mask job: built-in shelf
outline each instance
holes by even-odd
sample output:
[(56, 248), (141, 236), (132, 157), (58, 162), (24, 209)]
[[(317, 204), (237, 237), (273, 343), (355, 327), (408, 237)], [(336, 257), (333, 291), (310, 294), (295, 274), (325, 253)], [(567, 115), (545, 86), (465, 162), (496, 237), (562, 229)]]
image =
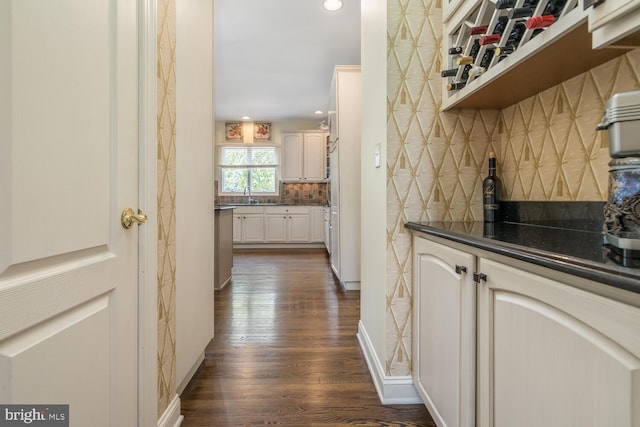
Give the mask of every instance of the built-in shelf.
[(446, 90), (447, 79), (443, 79), (443, 93), (442, 110), (466, 108), (499, 109), (507, 107), (532, 96), (625, 53), (629, 49), (592, 49), (592, 36), (587, 27), (587, 15), (580, 7), (576, 7), (543, 32), (523, 45), (502, 61), (492, 66), (483, 74), (468, 83), (462, 90), (451, 92)]

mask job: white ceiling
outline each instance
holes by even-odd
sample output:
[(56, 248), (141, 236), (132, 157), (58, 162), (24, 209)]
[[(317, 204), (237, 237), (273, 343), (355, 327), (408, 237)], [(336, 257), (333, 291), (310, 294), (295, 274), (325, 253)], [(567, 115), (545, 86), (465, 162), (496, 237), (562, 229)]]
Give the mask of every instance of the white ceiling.
[[(344, 0), (344, 8), (335, 12), (324, 11), (321, 0), (214, 0), (214, 40), (215, 50), (214, 81), (215, 119), (221, 121), (238, 121), (245, 115), (257, 121), (319, 120), (326, 118), (329, 91), (334, 65), (360, 65), (360, 0)], [(320, 116), (313, 113), (320, 109), (324, 114)]]

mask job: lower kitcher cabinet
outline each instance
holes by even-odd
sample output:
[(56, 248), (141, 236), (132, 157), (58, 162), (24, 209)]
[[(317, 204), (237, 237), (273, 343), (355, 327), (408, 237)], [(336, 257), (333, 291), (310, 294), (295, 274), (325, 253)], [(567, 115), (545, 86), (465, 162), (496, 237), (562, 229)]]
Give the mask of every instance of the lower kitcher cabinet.
[(233, 243), (261, 243), (265, 241), (264, 216), (262, 207), (243, 207), (235, 209), (233, 216)]
[(479, 268), (486, 276), (486, 282), (478, 283), (478, 350), (478, 398), (477, 402), (478, 426), (558, 427), (573, 426), (640, 426), (640, 309), (534, 274), (491, 260), (479, 258)]
[(425, 239), (414, 237), (414, 252), (413, 353), (414, 357), (413, 370), (414, 384), (433, 418), (440, 427), (473, 427), (475, 422), (475, 326), (476, 286), (472, 279), (475, 268), (475, 256)]
[(308, 243), (310, 240), (310, 208), (306, 206), (285, 206), (281, 207), (265, 207), (265, 234), (266, 242), (272, 243)]
[[(414, 282), (413, 307), (414, 383), (438, 426), (518, 427), (615, 426), (640, 426), (640, 308), (592, 293), (542, 275), (545, 269), (526, 264), (527, 271), (520, 269), (524, 264), (502, 257), (485, 258), (483, 253), (467, 252), (414, 235)], [(480, 280), (476, 283), (472, 278), (476, 272)], [(589, 282), (594, 287), (605, 285)]]

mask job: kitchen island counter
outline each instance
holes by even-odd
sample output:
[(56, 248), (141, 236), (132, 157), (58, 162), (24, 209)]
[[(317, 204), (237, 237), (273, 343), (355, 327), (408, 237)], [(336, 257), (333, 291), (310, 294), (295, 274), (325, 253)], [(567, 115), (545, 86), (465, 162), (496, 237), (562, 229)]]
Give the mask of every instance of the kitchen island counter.
[(488, 224), (478, 221), (429, 221), (427, 222), (409, 222), (404, 225), (407, 229), (435, 236), (494, 253), (534, 264), (640, 294), (640, 264), (640, 260), (625, 263), (626, 267), (609, 245), (603, 243), (603, 236), (594, 226), (593, 222), (587, 221), (566, 222), (562, 225), (542, 222), (538, 224), (507, 222)]

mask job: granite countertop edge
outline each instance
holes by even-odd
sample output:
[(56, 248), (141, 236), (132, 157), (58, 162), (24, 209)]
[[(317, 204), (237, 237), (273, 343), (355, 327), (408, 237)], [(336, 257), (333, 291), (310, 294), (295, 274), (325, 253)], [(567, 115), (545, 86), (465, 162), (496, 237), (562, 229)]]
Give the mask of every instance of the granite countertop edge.
[(501, 255), (549, 268), (558, 271), (595, 281), (604, 284), (640, 294), (640, 270), (601, 263), (572, 256), (571, 254), (550, 252), (534, 248), (493, 239), (485, 238), (444, 229), (424, 223), (409, 222), (405, 224), (405, 228), (464, 244)]

